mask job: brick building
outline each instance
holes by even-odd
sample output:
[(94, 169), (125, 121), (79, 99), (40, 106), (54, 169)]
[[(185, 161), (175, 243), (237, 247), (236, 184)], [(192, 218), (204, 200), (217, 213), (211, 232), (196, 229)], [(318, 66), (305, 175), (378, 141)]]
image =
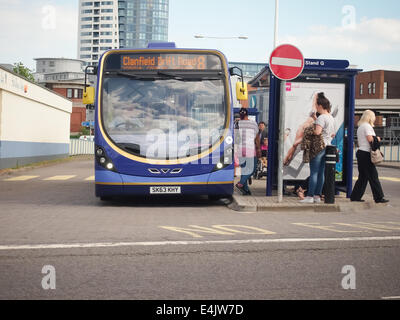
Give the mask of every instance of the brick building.
[(86, 121), (86, 106), (82, 104), (82, 99), (84, 87), (84, 84), (76, 82), (47, 82), (46, 87), (63, 96), (72, 101), (73, 105), (71, 117), (70, 131), (72, 135), (78, 134), (81, 130), (81, 126), (82, 122)]
[(363, 72), (357, 75), (356, 80), (356, 99), (400, 99), (400, 71), (393, 71), (377, 70), (375, 71)]
[(400, 117), (400, 71), (395, 71), (377, 70), (373, 71), (363, 72), (358, 75), (356, 79), (356, 105), (355, 124), (356, 126), (364, 110), (369, 109), (375, 112), (376, 117), (375, 128), (375, 132), (387, 143), (392, 145), (395, 141), (399, 141), (399, 137), (400, 128), (398, 125)]
[(49, 89), (54, 91), (72, 101), (73, 103), (73, 108), (71, 116), (71, 120), (70, 131), (72, 135), (78, 134), (81, 130), (81, 126), (82, 122), (86, 121), (86, 106), (82, 104), (82, 98), (84, 87), (84, 78), (83, 65), (84, 61), (75, 59), (61, 58), (36, 58), (36, 72), (34, 75), (37, 82)]

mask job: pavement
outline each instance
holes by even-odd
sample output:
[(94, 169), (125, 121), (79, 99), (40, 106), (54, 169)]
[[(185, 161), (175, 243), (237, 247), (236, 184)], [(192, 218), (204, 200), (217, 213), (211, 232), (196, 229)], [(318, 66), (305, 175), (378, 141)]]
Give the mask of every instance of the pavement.
[(380, 164), (379, 163), (378, 168), (380, 167), (387, 168), (400, 169), (400, 162), (384, 162)]
[[(243, 212), (276, 212), (285, 211), (302, 212), (306, 211), (311, 212), (337, 212), (362, 211), (382, 206), (382, 204), (376, 204), (371, 195), (365, 195), (364, 198), (365, 202), (352, 202), (345, 197), (347, 196), (343, 193), (335, 197), (335, 204), (329, 204), (322, 203), (316, 204), (308, 204), (300, 203), (299, 199), (292, 191), (291, 195), (284, 195), (281, 203), (278, 202), (278, 197), (276, 194), (270, 197), (266, 197), (266, 179), (265, 177), (260, 180), (253, 179), (253, 184), (249, 187), (252, 192), (252, 196), (244, 196), (235, 188), (232, 202), (228, 207), (233, 210)], [(400, 169), (400, 162), (385, 162), (377, 166), (379, 171), (380, 167), (385, 168)], [(235, 184), (240, 180), (237, 176)], [(288, 194), (290, 192), (284, 192)]]

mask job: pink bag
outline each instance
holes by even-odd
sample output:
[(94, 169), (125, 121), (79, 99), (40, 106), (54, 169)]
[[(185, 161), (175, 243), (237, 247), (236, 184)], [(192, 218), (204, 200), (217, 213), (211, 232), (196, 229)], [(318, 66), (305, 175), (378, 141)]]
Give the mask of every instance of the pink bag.
[(239, 159), (237, 155), (235, 153), (234, 160), (234, 167), (236, 168), (240, 166), (239, 161)]

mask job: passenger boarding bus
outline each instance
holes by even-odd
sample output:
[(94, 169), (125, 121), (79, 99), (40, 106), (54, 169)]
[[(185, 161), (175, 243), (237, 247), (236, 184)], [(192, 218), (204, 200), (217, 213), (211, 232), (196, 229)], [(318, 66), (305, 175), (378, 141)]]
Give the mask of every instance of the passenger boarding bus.
[[(220, 52), (216, 50), (178, 49), (171, 43), (150, 44), (147, 49), (124, 49), (107, 51), (102, 56), (97, 67), (87, 68), (87, 74), (97, 74), (97, 89), (85, 85), (84, 104), (95, 105), (95, 174), (96, 196), (106, 200), (113, 196), (130, 195), (156, 195), (160, 194), (207, 195), (211, 198), (230, 197), (233, 192), (234, 181), (233, 140), (233, 102), (230, 77), (235, 74), (234, 68), (229, 70), (226, 57)], [(237, 83), (236, 94), (238, 99), (247, 99), (247, 88), (242, 80)]]

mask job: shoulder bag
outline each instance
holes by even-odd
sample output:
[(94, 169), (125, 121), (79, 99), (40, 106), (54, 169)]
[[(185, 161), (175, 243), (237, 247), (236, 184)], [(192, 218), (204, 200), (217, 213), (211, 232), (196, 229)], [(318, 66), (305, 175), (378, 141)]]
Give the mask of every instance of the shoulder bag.
[(371, 162), (374, 164), (378, 164), (382, 162), (383, 162), (383, 156), (382, 152), (378, 149), (374, 150), (376, 151), (371, 150)]
[(380, 144), (376, 136), (374, 136), (374, 140), (375, 141), (371, 142), (371, 162), (374, 164), (378, 164), (382, 162), (383, 162), (384, 158), (383, 154), (380, 150)]

